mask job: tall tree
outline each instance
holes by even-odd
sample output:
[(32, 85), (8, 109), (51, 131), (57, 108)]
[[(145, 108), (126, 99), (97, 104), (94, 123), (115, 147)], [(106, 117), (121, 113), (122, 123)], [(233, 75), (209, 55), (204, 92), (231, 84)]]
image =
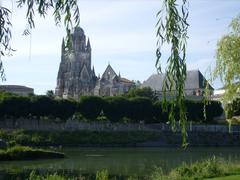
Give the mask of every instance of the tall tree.
[(240, 15), (239, 15), (233, 19), (229, 26), (230, 28), (230, 32), (222, 37), (217, 44), (216, 58), (216, 62), (213, 77), (215, 81), (219, 76), (225, 87), (225, 93), (223, 99), (223, 101), (225, 104), (232, 101), (238, 96), (239, 96), (240, 90)]

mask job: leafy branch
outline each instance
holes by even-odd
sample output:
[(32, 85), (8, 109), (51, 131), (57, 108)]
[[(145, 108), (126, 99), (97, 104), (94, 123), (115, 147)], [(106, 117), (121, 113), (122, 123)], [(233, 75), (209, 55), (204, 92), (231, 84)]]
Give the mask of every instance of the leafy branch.
[[(31, 29), (35, 28), (35, 23), (34, 19), (36, 11), (41, 17), (45, 18), (49, 11), (52, 10), (54, 11), (53, 14), (56, 25), (60, 24), (63, 17), (63, 22), (65, 27), (66, 33), (66, 48), (71, 48), (70, 38), (71, 30), (76, 27), (80, 24), (80, 14), (79, 9), (77, 4), (77, 0), (17, 0), (17, 7), (20, 8), (26, 6), (27, 8), (26, 16), (27, 22), (26, 28), (23, 33), (25, 35), (29, 35)], [(10, 20), (11, 11), (4, 7), (0, 6), (0, 48), (1, 56), (10, 55), (13, 50), (11, 47), (11, 40), (12, 36), (11, 32), (12, 24)], [(4, 79), (4, 71), (1, 59), (0, 61), (0, 74), (2, 79)]]
[[(189, 25), (187, 22), (188, 14), (188, 4), (187, 0), (182, 0), (182, 4), (180, 7), (177, 3), (177, 0), (164, 0), (163, 5), (161, 9), (157, 14), (158, 20), (157, 25), (157, 39), (158, 37), (156, 54), (157, 58), (156, 63), (156, 67), (159, 73), (162, 73), (161, 64), (162, 50), (162, 46), (166, 44), (170, 46), (170, 54), (167, 60), (167, 67), (165, 70), (165, 76), (163, 88), (163, 107), (166, 111), (167, 105), (167, 94), (171, 97), (169, 101), (170, 105), (170, 110), (169, 117), (172, 128), (174, 131), (176, 128), (176, 114), (175, 109), (178, 108), (179, 110), (179, 122), (181, 130), (182, 136), (182, 145), (185, 146), (187, 145), (187, 132), (186, 127), (187, 125), (186, 110), (184, 102), (185, 95), (184, 92), (184, 88), (186, 77), (186, 54), (187, 34), (187, 30)], [(173, 90), (176, 90), (176, 94), (173, 93)]]

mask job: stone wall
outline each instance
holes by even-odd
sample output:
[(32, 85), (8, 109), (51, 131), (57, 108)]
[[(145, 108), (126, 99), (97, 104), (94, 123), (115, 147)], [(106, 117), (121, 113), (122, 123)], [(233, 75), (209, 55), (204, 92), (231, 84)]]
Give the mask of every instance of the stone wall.
[[(65, 122), (59, 122), (54, 120), (46, 119), (40, 119), (42, 120), (34, 119), (26, 119), (23, 118), (19, 119), (0, 119), (0, 128), (5, 129), (15, 129), (38, 130), (81, 130), (104, 131), (139, 131), (137, 130), (144, 131), (158, 131), (160, 132), (171, 131), (170, 125), (160, 123), (156, 124), (133, 124), (102, 122), (80, 122), (76, 120), (68, 120)], [(191, 124), (187, 126), (188, 132), (218, 132), (229, 133), (229, 125), (209, 125)], [(230, 126), (232, 132), (240, 132), (240, 125)], [(177, 133), (180, 129), (177, 124)]]

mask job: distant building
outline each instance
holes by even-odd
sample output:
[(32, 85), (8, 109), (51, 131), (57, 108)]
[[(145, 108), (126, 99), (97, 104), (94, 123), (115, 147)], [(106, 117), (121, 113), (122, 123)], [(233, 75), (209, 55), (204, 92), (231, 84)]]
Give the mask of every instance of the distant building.
[(0, 92), (6, 92), (15, 94), (23, 96), (28, 96), (30, 94), (34, 94), (34, 90), (35, 89), (31, 88), (25, 86), (15, 85), (0, 85)]
[[(185, 94), (186, 96), (190, 96), (197, 97), (195, 96), (201, 97), (204, 95), (205, 89), (205, 84), (208, 83), (204, 76), (202, 74), (199, 70), (190, 70), (192, 71), (187, 71), (187, 75), (185, 83)], [(163, 81), (164, 83), (165, 74), (153, 74), (145, 81), (143, 83), (141, 87), (149, 87), (156, 91), (157, 95), (160, 96), (162, 95)], [(214, 89), (209, 83), (209, 87), (210, 95), (214, 94), (213, 93)]]
[(89, 38), (86, 43), (86, 37), (82, 28), (78, 27), (77, 26), (71, 36), (72, 38), (72, 48), (73, 48), (71, 52), (66, 52), (64, 46), (64, 38), (62, 44), (61, 61), (58, 73), (57, 82), (57, 86), (55, 92), (55, 96), (62, 98), (73, 98), (78, 99), (80, 96), (85, 95), (110, 96), (113, 96), (127, 92), (134, 84), (133, 82), (121, 77), (115, 73), (111, 66), (109, 64), (101, 77), (96, 77), (94, 67), (91, 66), (91, 47)]
[(110, 65), (108, 65), (101, 78), (99, 77), (97, 80), (96, 86), (94, 89), (94, 95), (107, 96), (115, 96), (121, 94), (123, 94), (129, 91), (129, 89), (135, 86), (135, 84), (134, 82), (127, 79), (121, 77), (120, 72), (118, 76)]

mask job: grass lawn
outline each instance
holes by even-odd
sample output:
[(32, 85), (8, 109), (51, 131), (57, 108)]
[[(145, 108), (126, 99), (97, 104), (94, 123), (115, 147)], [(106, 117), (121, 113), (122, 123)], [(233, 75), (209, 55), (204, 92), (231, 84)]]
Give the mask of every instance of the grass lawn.
[(230, 176), (220, 177), (205, 179), (208, 180), (240, 180), (240, 175), (232, 175)]

